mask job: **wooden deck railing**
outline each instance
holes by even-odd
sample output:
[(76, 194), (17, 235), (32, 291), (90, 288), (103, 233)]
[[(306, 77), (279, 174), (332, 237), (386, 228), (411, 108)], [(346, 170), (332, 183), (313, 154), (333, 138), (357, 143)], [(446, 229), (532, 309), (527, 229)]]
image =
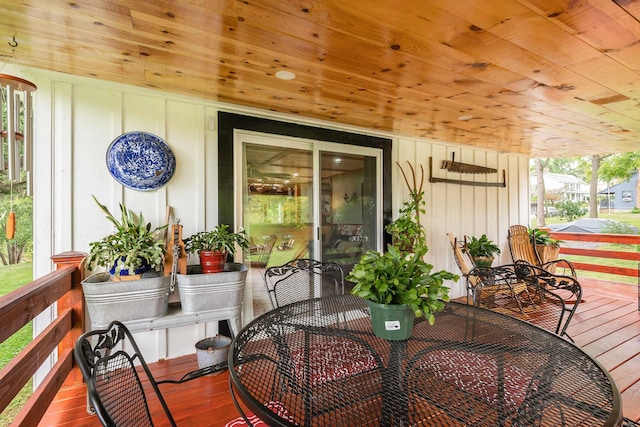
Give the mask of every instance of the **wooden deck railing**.
[(83, 331), (84, 315), (80, 263), (86, 254), (77, 252), (69, 252), (51, 257), (58, 269), (0, 298), (0, 343), (5, 341), (38, 315), (57, 301), (57, 318), (45, 329), (0, 371), (0, 413), (6, 408), (52, 352), (57, 350), (57, 362), (23, 407), (13, 422), (12, 426), (37, 425), (61, 386), (81, 382), (82, 377), (73, 360), (73, 345)]
[[(607, 243), (624, 245), (628, 245), (631, 250), (627, 251), (617, 250), (603, 250), (595, 248), (587, 248), (573, 247), (565, 243), (560, 246), (560, 255), (573, 255), (591, 257), (591, 262), (586, 262), (570, 260), (577, 270), (581, 270), (633, 277), (638, 277), (638, 268), (637, 264), (640, 263), (640, 253), (637, 248), (640, 248), (640, 235), (614, 234), (578, 233), (554, 232), (550, 232), (552, 237), (566, 242), (601, 243)], [(602, 258), (625, 260), (634, 261), (637, 265), (634, 267), (610, 266), (595, 262)]]
[[(2, 412), (34, 374), (41, 364), (57, 348), (57, 362), (14, 420), (12, 426), (37, 425), (60, 387), (82, 383), (82, 377), (73, 360), (73, 345), (84, 330), (84, 304), (81, 284), (82, 276), (80, 264), (86, 253), (68, 252), (51, 257), (57, 266), (55, 271), (35, 280), (10, 294), (0, 297), (0, 344), (57, 301), (57, 318), (6, 366), (0, 372), (0, 412)], [(566, 255), (579, 255), (591, 257), (592, 262), (572, 262), (577, 269), (627, 276), (637, 277), (639, 269), (604, 265), (595, 263), (600, 258), (622, 259), (640, 262), (640, 252), (606, 250), (570, 247), (564, 244), (559, 253)], [(565, 241), (612, 243), (631, 245), (640, 245), (640, 236), (634, 235), (571, 233), (552, 233), (552, 237)]]

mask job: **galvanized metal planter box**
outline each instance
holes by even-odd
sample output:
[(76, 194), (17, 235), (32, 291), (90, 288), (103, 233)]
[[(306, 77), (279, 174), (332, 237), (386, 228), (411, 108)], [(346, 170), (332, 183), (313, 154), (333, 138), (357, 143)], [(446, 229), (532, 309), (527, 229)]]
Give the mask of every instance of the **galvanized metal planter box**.
[(226, 263), (223, 272), (216, 273), (198, 274), (196, 269), (195, 274), (177, 275), (177, 281), (181, 305), (183, 313), (192, 313), (217, 309), (241, 306), (243, 297), (246, 276), (248, 269), (244, 264), (236, 263)]
[(106, 327), (111, 321), (116, 320), (124, 322), (132, 320), (152, 319), (162, 317), (167, 314), (170, 282), (170, 276), (146, 278), (138, 280), (118, 281), (110, 281), (110, 273), (104, 272), (94, 274), (82, 282), (85, 299), (93, 328)]

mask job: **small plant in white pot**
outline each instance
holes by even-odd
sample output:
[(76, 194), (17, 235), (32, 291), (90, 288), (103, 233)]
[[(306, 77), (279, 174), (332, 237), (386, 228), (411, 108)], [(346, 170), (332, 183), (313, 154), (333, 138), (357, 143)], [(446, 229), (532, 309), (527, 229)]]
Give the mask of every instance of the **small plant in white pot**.
[(229, 226), (225, 224), (220, 224), (214, 230), (195, 233), (184, 240), (184, 245), (186, 253), (198, 253), (200, 258), (200, 264), (202, 268), (202, 273), (211, 273), (223, 271), (225, 262), (228, 255), (234, 256), (237, 244), (242, 249), (249, 249), (249, 241), (244, 230), (236, 232), (229, 230)]

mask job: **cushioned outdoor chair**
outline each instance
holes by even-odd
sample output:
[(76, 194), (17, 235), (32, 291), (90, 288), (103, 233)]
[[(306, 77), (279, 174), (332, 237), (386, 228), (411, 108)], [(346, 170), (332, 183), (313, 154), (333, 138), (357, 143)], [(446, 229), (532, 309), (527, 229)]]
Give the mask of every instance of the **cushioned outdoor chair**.
[[(103, 426), (153, 426), (156, 422), (155, 418), (162, 418), (162, 424), (177, 425), (157, 385), (165, 383), (181, 383), (211, 373), (226, 369), (226, 362), (190, 372), (178, 380), (155, 381), (137, 345), (128, 329), (120, 322), (114, 321), (106, 329), (90, 331), (83, 334), (75, 344), (74, 355), (87, 385), (89, 406), (88, 411), (96, 414)], [(164, 412), (164, 417), (151, 415), (148, 403), (152, 395), (158, 400)]]
[(552, 274), (559, 274), (570, 275), (575, 278), (576, 276), (574, 265), (569, 261), (564, 259), (542, 260), (542, 259), (536, 248), (535, 242), (529, 232), (528, 226), (520, 225), (511, 225), (508, 230), (508, 240), (510, 253), (514, 262), (523, 261), (535, 266), (542, 268)]
[(323, 262), (305, 258), (298, 258), (280, 266), (269, 267), (265, 273), (265, 282), (273, 308), (280, 307), (286, 304), (322, 296), (344, 294), (344, 273), (340, 265), (332, 262)]
[(528, 296), (527, 286), (524, 282), (516, 280), (500, 280), (496, 270), (489, 277), (485, 272), (486, 269), (476, 268), (470, 256), (465, 250), (465, 246), (464, 242), (460, 242), (451, 233), (447, 233), (452, 249), (455, 261), (459, 268), (465, 281), (467, 289), (467, 302), (471, 301), (474, 305), (487, 307), (496, 311), (503, 311), (508, 314), (512, 308), (508, 306), (515, 302), (517, 310), (522, 314), (523, 312), (521, 300), (521, 294)]

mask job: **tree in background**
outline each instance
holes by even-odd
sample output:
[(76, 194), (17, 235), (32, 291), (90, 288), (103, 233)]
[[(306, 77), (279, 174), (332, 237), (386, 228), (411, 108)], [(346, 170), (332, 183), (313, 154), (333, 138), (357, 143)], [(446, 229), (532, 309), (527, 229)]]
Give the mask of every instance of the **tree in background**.
[(535, 164), (537, 184), (537, 211), (536, 218), (538, 227), (542, 227), (546, 225), (546, 215), (545, 206), (550, 203), (554, 204), (561, 199), (559, 194), (546, 191), (544, 184), (544, 172), (571, 175), (582, 178), (581, 167), (579, 160), (581, 158), (573, 157), (567, 158), (535, 159)]
[(589, 214), (590, 218), (598, 218), (598, 190), (597, 186), (599, 181), (599, 169), (602, 161), (604, 157), (600, 155), (593, 155), (591, 162), (590, 187)]
[(556, 158), (548, 159), (547, 162), (546, 171), (550, 173), (556, 173), (574, 176), (584, 181), (588, 180), (584, 169), (583, 160), (585, 158), (579, 157), (568, 157), (564, 158)]
[[(572, 157), (541, 160), (536, 158), (536, 162), (540, 161), (542, 169), (538, 169), (537, 162), (536, 167), (538, 186), (538, 199), (543, 201), (537, 205), (544, 205), (544, 193), (540, 193), (540, 182), (544, 172), (572, 175), (590, 183), (589, 217), (598, 218), (598, 183), (602, 181), (608, 182), (615, 181), (621, 182), (630, 178), (632, 174), (640, 169), (640, 152), (630, 152), (615, 154), (600, 154), (589, 157)], [(544, 219), (538, 206), (538, 226), (545, 226)]]
[(571, 200), (563, 200), (556, 203), (555, 206), (557, 208), (559, 216), (568, 220), (566, 221), (573, 221), (583, 216), (587, 213), (587, 209), (580, 202), (576, 202)]
[(545, 213), (544, 209), (545, 199), (544, 169), (549, 159), (542, 161), (544, 160), (537, 158), (539, 159), (535, 159), (535, 165), (537, 181), (537, 200), (536, 219), (538, 227), (542, 227), (546, 225), (545, 220)]
[[(5, 174), (0, 174), (0, 255), (3, 265), (16, 264), (21, 262), (25, 255), (30, 255), (32, 252), (33, 228), (33, 215), (32, 198), (26, 195), (26, 185), (23, 180), (18, 183), (14, 183), (12, 189)], [(7, 219), (11, 210), (15, 213), (16, 223), (16, 231), (13, 239), (8, 240), (6, 234)], [(13, 202), (11, 195), (13, 189)]]
[(591, 187), (589, 214), (590, 218), (598, 218), (597, 182), (602, 181), (608, 182), (615, 181), (622, 182), (628, 180), (640, 167), (640, 152), (623, 153), (604, 155), (594, 155), (591, 159), (590, 181)]
[(628, 152), (630, 153), (616, 154), (608, 156), (602, 161), (599, 170), (599, 177), (606, 182), (617, 180), (621, 182), (629, 179), (640, 167), (640, 152)]

